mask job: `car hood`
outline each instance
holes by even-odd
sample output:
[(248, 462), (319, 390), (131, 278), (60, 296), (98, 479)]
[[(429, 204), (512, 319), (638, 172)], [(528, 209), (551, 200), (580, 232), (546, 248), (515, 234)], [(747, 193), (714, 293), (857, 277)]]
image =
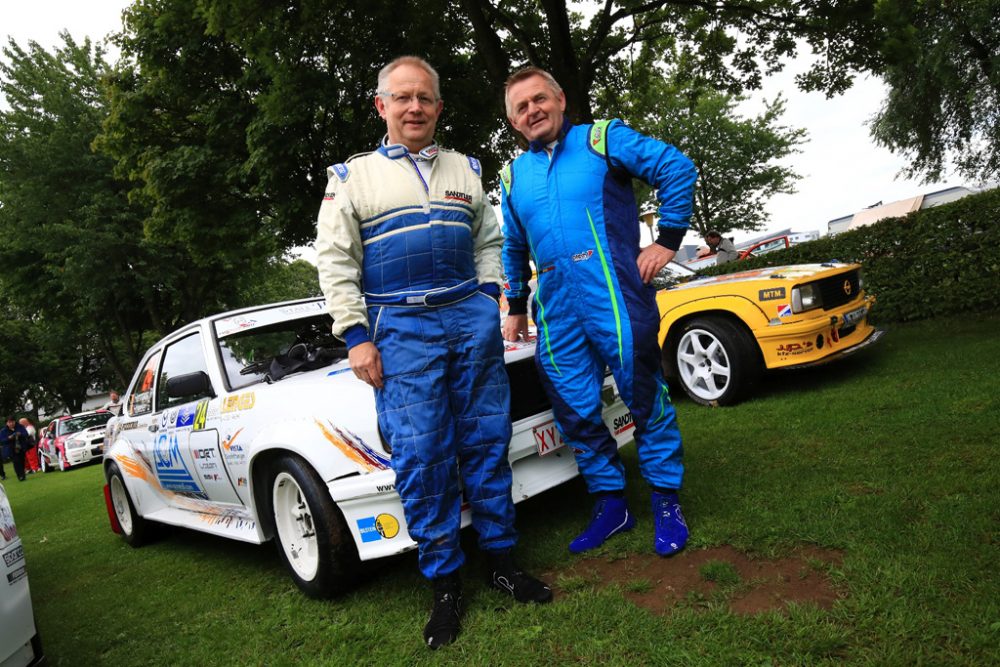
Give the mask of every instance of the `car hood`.
[(741, 283), (764, 282), (771, 284), (779, 280), (801, 283), (828, 273), (852, 266), (846, 263), (831, 262), (820, 264), (801, 264), (770, 267), (696, 279), (673, 286), (669, 289), (674, 290), (689, 289), (724, 284)]

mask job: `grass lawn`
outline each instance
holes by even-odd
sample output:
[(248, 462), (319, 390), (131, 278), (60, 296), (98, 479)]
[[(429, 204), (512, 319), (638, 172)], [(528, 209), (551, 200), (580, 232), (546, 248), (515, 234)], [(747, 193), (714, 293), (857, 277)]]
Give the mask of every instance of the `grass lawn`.
[[(834, 365), (768, 377), (752, 400), (732, 409), (707, 409), (681, 399), (677, 407), (685, 443), (686, 483), (682, 498), (692, 537), (685, 554), (657, 564), (662, 575), (684, 567), (700, 554), (714, 554), (694, 572), (715, 592), (680, 591), (680, 601), (658, 612), (634, 603), (637, 596), (656, 597), (657, 579), (628, 573), (610, 583), (578, 574), (583, 563), (636, 563), (652, 551), (651, 516), (633, 445), (624, 450), (630, 474), (629, 498), (639, 520), (636, 530), (610, 541), (593, 562), (569, 555), (565, 546), (590, 516), (580, 480), (519, 505), (520, 559), (531, 571), (548, 573), (559, 589), (554, 604), (542, 607), (518, 606), (483, 586), (472, 533), (467, 534), (466, 605), (463, 634), (455, 645), (434, 653), (423, 647), (420, 632), (429, 610), (429, 594), (412, 553), (378, 563), (355, 592), (334, 601), (313, 601), (300, 594), (281, 566), (272, 544), (255, 547), (176, 528), (142, 550), (130, 548), (108, 529), (98, 465), (5, 483), (24, 544), (37, 621), (51, 665), (367, 664), (578, 665), (907, 665), (1000, 664), (1000, 346), (1000, 312), (963, 321), (953, 319), (894, 326), (878, 346)], [(786, 559), (810, 549), (837, 555), (829, 562), (805, 559), (837, 596), (831, 604), (797, 603), (755, 613), (738, 613), (733, 602), (752, 585), (722, 553), (761, 563)]]

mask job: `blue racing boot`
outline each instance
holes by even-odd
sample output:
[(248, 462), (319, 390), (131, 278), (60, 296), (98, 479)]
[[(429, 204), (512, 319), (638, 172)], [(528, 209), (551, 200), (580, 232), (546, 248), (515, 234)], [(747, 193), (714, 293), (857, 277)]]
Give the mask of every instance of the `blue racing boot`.
[(601, 496), (595, 504), (591, 521), (586, 530), (574, 539), (569, 546), (569, 550), (573, 553), (580, 553), (598, 547), (615, 534), (629, 530), (635, 526), (635, 520), (628, 510), (624, 497), (608, 496)]
[(666, 493), (654, 491), (652, 495), (652, 507), (655, 534), (654, 545), (655, 551), (662, 556), (670, 556), (680, 551), (685, 547), (689, 534), (689, 530), (682, 514), (677, 493), (675, 491)]

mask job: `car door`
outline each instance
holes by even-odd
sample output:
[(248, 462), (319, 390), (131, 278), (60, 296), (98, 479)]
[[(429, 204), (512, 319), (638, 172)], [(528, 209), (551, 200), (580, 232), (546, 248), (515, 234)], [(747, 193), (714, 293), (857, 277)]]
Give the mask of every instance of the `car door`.
[[(155, 409), (160, 418), (153, 454), (157, 477), (164, 488), (198, 495), (214, 502), (229, 504), (241, 504), (234, 485), (223, 462), (219, 434), (214, 423), (207, 423), (205, 417), (213, 407), (218, 408), (208, 366), (201, 331), (197, 331), (169, 343), (165, 348), (156, 388)], [(208, 385), (187, 395), (170, 396), (167, 389), (169, 379), (203, 373)]]

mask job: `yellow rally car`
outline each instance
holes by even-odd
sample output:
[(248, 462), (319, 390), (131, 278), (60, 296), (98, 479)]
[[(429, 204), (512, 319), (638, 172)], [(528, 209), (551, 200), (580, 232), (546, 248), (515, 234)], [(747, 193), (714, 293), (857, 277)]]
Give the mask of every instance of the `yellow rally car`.
[(733, 405), (747, 393), (763, 369), (793, 368), (828, 362), (874, 343), (885, 333), (870, 326), (867, 315), (875, 299), (863, 291), (861, 265), (833, 263), (780, 266), (697, 279), (689, 268), (672, 261), (658, 279), (658, 285), (668, 285), (656, 293), (661, 319), (659, 338), (667, 377), (677, 381), (691, 398), (702, 405)]

